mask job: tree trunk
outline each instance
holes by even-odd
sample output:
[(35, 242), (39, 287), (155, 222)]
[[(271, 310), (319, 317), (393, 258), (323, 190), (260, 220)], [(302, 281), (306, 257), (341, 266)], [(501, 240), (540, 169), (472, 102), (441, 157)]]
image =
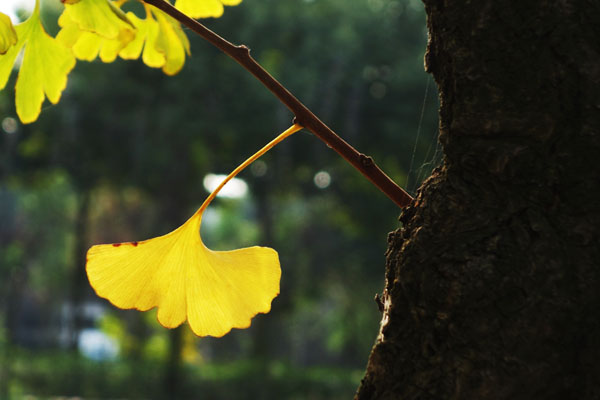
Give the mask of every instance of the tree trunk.
[(600, 391), (600, 165), (600, 2), (596, 0), (477, 0), (424, 0), (428, 17), (429, 40), (425, 68), (433, 75), (440, 89), (440, 137), (446, 159), (421, 188), (416, 199), (401, 215), (402, 229), (390, 234), (381, 328), (356, 399), (599, 399)]

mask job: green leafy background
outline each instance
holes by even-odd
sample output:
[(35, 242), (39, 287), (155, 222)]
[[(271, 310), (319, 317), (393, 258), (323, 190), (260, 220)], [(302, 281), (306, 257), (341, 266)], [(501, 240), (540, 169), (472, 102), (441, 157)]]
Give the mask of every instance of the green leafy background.
[[(138, 240), (163, 234), (180, 225), (208, 195), (201, 182), (207, 173), (226, 173), (289, 125), (293, 116), (237, 64), (190, 34), (192, 56), (178, 75), (170, 77), (137, 61), (78, 63), (57, 106), (45, 104), (38, 122), (24, 126), (17, 121), (14, 106), (14, 74), (0, 97), (0, 298), (0, 398), (79, 396), (92, 398), (321, 399), (350, 399), (360, 381), (381, 318), (372, 297), (383, 288), (387, 232), (397, 228), (398, 208), (316, 138), (307, 133), (298, 133), (267, 154), (260, 165), (241, 174), (250, 189), (245, 199), (217, 199), (210, 208), (212, 224), (206, 215), (202, 234), (210, 248), (223, 249), (259, 244), (278, 249), (283, 271), (280, 296), (275, 299), (271, 313), (257, 316), (248, 330), (236, 330), (220, 339), (192, 337), (187, 326), (171, 332), (157, 325), (154, 312), (119, 311), (95, 296), (82, 274), (85, 250), (93, 243)], [(438, 160), (435, 85), (423, 70), (423, 55), (426, 43), (425, 18), (421, 3), (415, 0), (245, 0), (240, 6), (228, 8), (223, 18), (206, 21), (207, 25), (235, 43), (248, 43), (255, 58), (345, 139), (374, 158), (394, 180), (413, 191)], [(116, 355), (92, 358), (82, 353), (74, 334), (81, 330), (105, 334), (119, 347)], [(312, 180), (318, 171), (327, 171), (333, 180), (327, 189), (318, 189)], [(56, 19), (57, 15), (44, 15), (44, 21)], [(53, 35), (58, 27), (45, 24)]]

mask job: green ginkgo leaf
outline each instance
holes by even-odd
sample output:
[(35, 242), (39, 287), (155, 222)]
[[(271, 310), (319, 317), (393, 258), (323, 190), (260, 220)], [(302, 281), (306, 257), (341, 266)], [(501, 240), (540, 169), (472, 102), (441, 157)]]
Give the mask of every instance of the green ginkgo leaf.
[(176, 0), (175, 7), (185, 14), (193, 18), (207, 18), (212, 17), (216, 18), (221, 17), (224, 11), (224, 5), (229, 6), (234, 6), (240, 4), (242, 0)]
[(6, 14), (0, 13), (0, 55), (6, 53), (10, 47), (16, 44), (18, 40), (16, 31), (15, 30), (10, 19)]
[(41, 111), (41, 107), (45, 97), (54, 104), (58, 103), (67, 83), (67, 76), (75, 65), (76, 61), (71, 51), (46, 33), (40, 21), (39, 8), (39, 0), (37, 0), (35, 8), (30, 18), (15, 27), (18, 40), (16, 44), (10, 47), (6, 53), (0, 56), (0, 91), (4, 88), (7, 82), (18, 54), (24, 47), (24, 52), (16, 85), (16, 93), (15, 100), (17, 114), (23, 123), (31, 123), (37, 119)]

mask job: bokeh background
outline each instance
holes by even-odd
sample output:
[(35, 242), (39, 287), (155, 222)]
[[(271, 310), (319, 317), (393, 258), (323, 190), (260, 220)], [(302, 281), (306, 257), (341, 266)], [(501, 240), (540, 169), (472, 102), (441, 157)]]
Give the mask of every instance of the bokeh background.
[[(235, 330), (222, 338), (196, 338), (185, 325), (172, 331), (158, 326), (154, 310), (145, 313), (117, 309), (93, 294), (84, 272), (85, 253), (91, 244), (144, 239), (169, 232), (185, 221), (204, 200), (215, 174), (226, 174), (291, 123), (292, 115), (241, 67), (190, 33), (192, 54), (181, 73), (171, 78), (136, 61), (120, 61), (110, 64), (79, 62), (57, 107), (46, 104), (38, 123), (21, 126), (14, 113), (14, 74), (0, 98), (0, 399), (72, 397), (92, 398), (281, 399), (350, 399), (359, 383), (378, 330), (380, 315), (373, 297), (383, 289), (387, 232), (398, 228), (399, 209), (326, 146), (305, 131), (292, 136), (243, 173), (229, 195), (216, 198), (203, 219), (202, 238), (212, 249), (230, 249), (251, 245), (266, 245), (278, 250), (283, 271), (280, 294), (274, 301), (271, 313), (257, 316), (248, 330)], [(339, 134), (361, 151), (374, 157), (385, 172), (412, 193), (439, 161), (435, 84), (423, 70), (426, 35), (424, 8), (419, 0), (245, 0), (240, 6), (228, 8), (222, 18), (204, 22), (232, 42), (248, 44), (257, 60)], [(60, 1), (44, 1), (45, 27), (55, 34)]]

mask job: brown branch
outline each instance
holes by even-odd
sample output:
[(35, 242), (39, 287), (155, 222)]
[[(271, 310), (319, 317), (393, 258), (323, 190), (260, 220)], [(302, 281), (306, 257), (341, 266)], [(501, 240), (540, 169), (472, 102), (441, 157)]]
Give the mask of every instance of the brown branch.
[(405, 207), (412, 201), (412, 197), (388, 177), (375, 163), (372, 158), (359, 152), (341, 138), (319, 119), (305, 106), (253, 59), (250, 54), (250, 49), (244, 45), (236, 46), (213, 32), (197, 21), (185, 15), (164, 0), (142, 0), (160, 9), (189, 28), (239, 63), (243, 67), (251, 73), (285, 105), (296, 116), (296, 122), (310, 131), (340, 155), (360, 172), (400, 207)]

